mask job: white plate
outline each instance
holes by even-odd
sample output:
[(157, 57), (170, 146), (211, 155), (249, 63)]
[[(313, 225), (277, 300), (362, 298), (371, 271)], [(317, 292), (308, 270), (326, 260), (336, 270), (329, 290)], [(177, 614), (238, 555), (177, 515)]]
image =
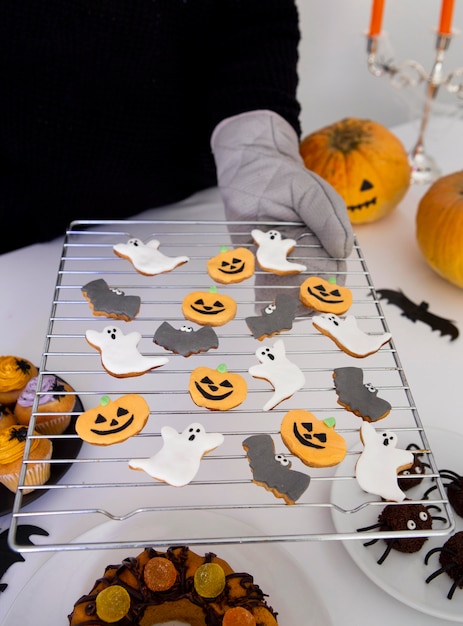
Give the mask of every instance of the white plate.
[[(429, 538), (418, 553), (404, 554), (393, 549), (380, 566), (377, 562), (387, 546), (382, 539), (367, 548), (362, 540), (343, 541), (344, 546), (355, 563), (378, 587), (398, 600), (415, 609), (429, 615), (461, 623), (463, 619), (463, 590), (457, 589), (451, 601), (446, 597), (453, 581), (445, 572), (427, 584), (425, 582), (426, 578), (440, 567), (437, 553), (431, 556), (427, 566), (423, 562), (428, 551), (435, 547), (442, 547), (450, 536)], [(450, 469), (463, 474), (463, 437), (459, 434), (439, 429), (425, 428), (438, 469)], [(333, 521), (338, 532), (351, 532), (359, 528), (375, 523), (381, 508), (370, 509), (361, 514), (347, 515), (333, 512)], [(347, 498), (346, 490), (352, 490), (355, 499), (358, 487), (356, 482), (347, 484), (334, 480), (332, 491), (332, 501), (337, 502)], [(427, 487), (413, 487), (413, 497), (421, 499), (424, 491)], [(455, 514), (456, 532), (463, 529), (463, 520)], [(440, 513), (430, 511), (434, 516)], [(369, 535), (365, 532), (365, 542)], [(353, 465), (356, 457), (352, 457)], [(416, 443), (420, 444), (419, 437)]]
[[(142, 549), (124, 549), (64, 551), (54, 554), (34, 575), (19, 594), (3, 622), (3, 626), (36, 626), (38, 615), (40, 623), (61, 626), (68, 624), (67, 616), (71, 611), (76, 600), (91, 589), (94, 582), (104, 571), (105, 565), (120, 562), (123, 558), (141, 553)], [(268, 602), (278, 613), (278, 621), (283, 626), (320, 626), (330, 626), (332, 622), (321, 600), (316, 593), (306, 572), (301, 570), (280, 544), (229, 544), (213, 546), (191, 546), (199, 555), (210, 551), (227, 560), (235, 571), (245, 571), (253, 575), (255, 581), (268, 596)], [(135, 540), (149, 536), (154, 538), (160, 525), (157, 514), (145, 513), (140, 517), (135, 517), (122, 522), (112, 521), (104, 523), (78, 537), (80, 542), (117, 541), (119, 535)], [(240, 521), (223, 515), (209, 512), (201, 512), (191, 520), (185, 520), (180, 526), (177, 515), (170, 520), (164, 515), (162, 525), (168, 524), (170, 534), (181, 537), (185, 532), (185, 524), (189, 524), (189, 533), (205, 536), (208, 527), (220, 525), (224, 537), (229, 534), (248, 535), (251, 529)]]

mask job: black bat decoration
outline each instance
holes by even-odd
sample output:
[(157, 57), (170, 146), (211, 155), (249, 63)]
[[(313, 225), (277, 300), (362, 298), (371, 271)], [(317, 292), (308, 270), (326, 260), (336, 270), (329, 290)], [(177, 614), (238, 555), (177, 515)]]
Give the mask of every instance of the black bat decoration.
[(247, 437), (242, 444), (246, 452), (255, 483), (272, 492), (275, 496), (285, 499), (287, 504), (293, 504), (307, 489), (311, 480), (309, 475), (291, 469), (291, 462), (282, 455), (275, 454), (275, 448), (272, 436), (265, 434), (259, 434)]
[[(5, 573), (15, 562), (25, 562), (24, 558), (20, 553), (13, 550), (9, 547), (8, 540), (8, 530), (4, 530), (0, 535), (0, 580)], [(46, 536), (50, 535), (47, 531), (37, 526), (31, 525), (19, 525), (17, 528), (17, 537), (18, 541), (27, 545), (34, 545), (30, 538), (33, 535), (39, 535)], [(3, 592), (7, 588), (7, 584), (3, 583), (0, 583), (0, 592)]]
[(183, 326), (179, 329), (177, 329), (167, 322), (163, 322), (156, 331), (152, 341), (168, 350), (186, 357), (194, 353), (205, 352), (211, 349), (218, 347), (218, 338), (216, 333), (212, 327), (206, 326), (195, 331), (191, 326)]
[(368, 383), (364, 383), (364, 374), (362, 368), (352, 367), (343, 367), (334, 369), (333, 374), (334, 382), (339, 404), (363, 419), (374, 422), (387, 416), (391, 410), (391, 404), (384, 399), (377, 396), (377, 389)]
[(134, 295), (127, 295), (119, 289), (110, 287), (104, 279), (97, 279), (88, 283), (81, 288), (82, 293), (92, 306), (94, 313), (98, 315), (113, 316), (129, 321), (136, 317), (139, 311), (141, 303), (141, 297)]
[(293, 296), (286, 294), (276, 294), (274, 303), (266, 306), (261, 311), (261, 315), (254, 317), (247, 317), (245, 320), (254, 338), (259, 339), (272, 336), (284, 330), (290, 330), (295, 319), (298, 302)]
[(423, 300), (420, 304), (413, 303), (401, 290), (381, 289), (377, 289), (377, 293), (381, 299), (385, 299), (389, 303), (399, 307), (402, 311), (402, 315), (413, 322), (420, 321), (428, 325), (433, 330), (439, 331), (441, 336), (449, 335), (452, 342), (459, 337), (459, 330), (452, 321), (436, 315), (429, 311), (429, 304)]

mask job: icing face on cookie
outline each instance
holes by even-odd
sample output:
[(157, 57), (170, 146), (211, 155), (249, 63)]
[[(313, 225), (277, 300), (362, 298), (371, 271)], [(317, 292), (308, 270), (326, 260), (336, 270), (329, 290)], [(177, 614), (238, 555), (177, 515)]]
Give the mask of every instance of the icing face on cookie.
[(217, 289), (213, 287), (208, 291), (198, 291), (188, 294), (184, 299), (182, 303), (182, 311), (186, 319), (197, 323), (201, 325), (220, 326), (225, 324), (235, 317), (237, 308), (235, 300), (230, 296), (223, 294), (218, 294)]
[(252, 317), (247, 317), (245, 320), (254, 338), (261, 340), (266, 337), (270, 337), (284, 330), (290, 330), (294, 321), (298, 304), (296, 299), (289, 295), (280, 293), (275, 297), (275, 301), (262, 309), (260, 316)]
[(258, 229), (252, 229), (251, 234), (255, 242), (258, 246), (256, 256), (259, 265), (263, 270), (279, 274), (296, 274), (304, 271), (308, 268), (305, 265), (289, 261), (287, 258), (288, 254), (293, 250), (296, 245), (296, 240), (288, 238), (283, 238), (280, 232), (276, 230), (272, 230), (265, 232)]
[(129, 394), (120, 397), (112, 402), (108, 396), (102, 397), (99, 405), (84, 412), (77, 418), (75, 426), (77, 434), (86, 442), (96, 445), (107, 445), (124, 441), (141, 431), (149, 417), (150, 409), (144, 398), (136, 394)]
[(132, 238), (126, 243), (119, 243), (114, 245), (113, 249), (116, 255), (131, 262), (134, 268), (140, 273), (149, 276), (171, 271), (178, 266), (188, 262), (190, 257), (185, 256), (169, 257), (165, 255), (159, 250), (160, 242), (154, 238), (146, 244), (141, 240), (137, 238)]
[(255, 258), (253, 253), (246, 248), (241, 247), (235, 249), (231, 249), (224, 247), (219, 254), (212, 258), (207, 263), (207, 271), (213, 280), (220, 283), (238, 283), (250, 277), (254, 274), (255, 266)]
[(312, 323), (315, 328), (330, 338), (343, 350), (352, 356), (360, 358), (365, 357), (376, 352), (386, 343), (391, 340), (391, 333), (386, 333), (371, 335), (362, 331), (358, 326), (355, 316), (348, 316), (341, 318), (334, 314), (322, 314), (312, 317)]
[(334, 279), (326, 280), (320, 277), (315, 276), (311, 276), (302, 283), (300, 289), (300, 300), (305, 306), (314, 310), (328, 313), (341, 314), (345, 313), (350, 307), (352, 303), (352, 293), (350, 289), (341, 285), (337, 285)]
[(305, 376), (300, 368), (286, 357), (286, 352), (284, 343), (282, 339), (278, 339), (273, 345), (273, 347), (263, 347), (258, 349), (255, 354), (260, 364), (249, 367), (249, 373), (252, 377), (268, 380), (274, 388), (274, 393), (264, 406), (263, 410), (267, 411), (272, 409), (284, 400), (290, 397), (304, 386), (305, 382)]
[(213, 328), (209, 326), (205, 326), (195, 331), (191, 326), (184, 325), (179, 329), (177, 329), (167, 322), (163, 322), (156, 331), (153, 338), (154, 343), (158, 344), (168, 350), (186, 357), (196, 353), (205, 352), (211, 349), (218, 348), (218, 338)]
[(87, 340), (89, 344), (100, 352), (102, 364), (105, 370), (110, 374), (116, 377), (136, 376), (163, 365), (169, 361), (166, 357), (154, 356), (145, 356), (140, 353), (137, 347), (141, 339), (141, 333), (134, 331), (125, 335), (120, 328), (113, 326), (107, 326), (100, 332), (93, 330), (87, 330), (85, 334)]
[(204, 366), (196, 368), (191, 372), (189, 385), (189, 389), (192, 399), (198, 405), (213, 410), (228, 410), (237, 406), (245, 400), (247, 395), (247, 384), (244, 378), (239, 374), (227, 371), (225, 364), (221, 364), (215, 370)]
[(95, 315), (101, 315), (129, 321), (135, 318), (139, 311), (141, 302), (141, 297), (133, 295), (127, 295), (119, 289), (110, 287), (104, 279), (97, 279), (88, 283), (81, 288), (82, 293), (89, 303)]
[(414, 459), (413, 453), (409, 450), (404, 450), (397, 448), (398, 439), (396, 434), (390, 431), (376, 432), (375, 428), (368, 422), (364, 421), (361, 426), (360, 435), (364, 447), (356, 463), (355, 472), (359, 486), (368, 493), (377, 495), (388, 501), (402, 502), (407, 495), (399, 488), (397, 473), (412, 466)]
[(334, 418), (328, 418), (322, 421), (309, 411), (301, 410), (290, 410), (285, 415), (281, 424), (280, 430), (283, 441), (290, 451), (297, 456), (305, 464), (312, 467), (328, 467), (340, 463), (346, 455), (347, 447), (345, 439), (335, 431), (336, 422)]
[(383, 399), (377, 396), (378, 390), (369, 383), (363, 383), (364, 374), (362, 368), (350, 367), (334, 368), (333, 376), (336, 392), (338, 395), (338, 403), (358, 416), (371, 422), (382, 419), (388, 415), (391, 409), (390, 403)]
[(283, 455), (275, 453), (275, 447), (272, 437), (267, 434), (258, 434), (246, 438), (243, 442), (243, 447), (246, 451), (254, 482), (270, 491), (277, 497), (283, 498), (287, 504), (294, 504), (308, 488), (311, 476), (291, 469), (291, 461)]
[(223, 435), (219, 433), (207, 433), (202, 425), (198, 423), (191, 423), (180, 435), (176, 430), (169, 426), (162, 427), (161, 434), (163, 441), (163, 445), (160, 451), (149, 459), (131, 459), (128, 467), (145, 471), (152, 477), (156, 479), (178, 487), (184, 486), (193, 480), (199, 469), (202, 457), (223, 443), (224, 439)]

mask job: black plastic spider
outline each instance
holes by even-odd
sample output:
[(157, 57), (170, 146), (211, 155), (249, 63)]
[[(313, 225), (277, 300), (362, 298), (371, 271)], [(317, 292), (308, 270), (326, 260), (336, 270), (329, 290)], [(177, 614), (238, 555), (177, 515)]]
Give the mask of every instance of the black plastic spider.
[(450, 537), (442, 547), (437, 547), (431, 550), (426, 554), (424, 562), (427, 566), (430, 557), (436, 553), (440, 553), (439, 560), (441, 567), (435, 571), (424, 581), (428, 583), (444, 572), (454, 581), (449, 590), (447, 598), (451, 600), (457, 587), (463, 588), (463, 530)]
[[(446, 490), (449, 501), (455, 512), (461, 517), (463, 517), (463, 477), (453, 470), (447, 469), (438, 470), (440, 476), (443, 480), (447, 480), (450, 482), (443, 483)], [(434, 485), (425, 492), (423, 499), (427, 499), (428, 495), (434, 490), (437, 489), (437, 485)]]
[[(379, 528), (382, 531), (387, 531), (428, 530), (432, 529), (433, 520), (439, 520), (445, 522), (445, 518), (437, 516), (431, 516), (430, 509), (433, 508), (440, 512), (441, 509), (435, 505), (430, 505), (427, 507), (419, 503), (406, 503), (388, 505), (384, 508), (378, 517), (378, 523), (365, 527), (357, 529), (357, 532), (363, 532)], [(385, 561), (392, 549), (406, 553), (411, 553), (419, 551), (428, 538), (413, 536), (405, 538), (388, 538), (384, 539), (387, 545), (385, 550), (377, 562), (380, 566)], [(363, 544), (366, 547), (375, 544), (380, 539), (374, 539)]]
[[(430, 465), (422, 461), (420, 457), (422, 457), (424, 453), (413, 453), (414, 459), (411, 467), (398, 473), (398, 484), (401, 489), (405, 491), (421, 483), (426, 472), (426, 468), (430, 469)], [(412, 443), (407, 446), (407, 450), (420, 450), (419, 446), (413, 443)], [(407, 478), (401, 479), (405, 475)]]

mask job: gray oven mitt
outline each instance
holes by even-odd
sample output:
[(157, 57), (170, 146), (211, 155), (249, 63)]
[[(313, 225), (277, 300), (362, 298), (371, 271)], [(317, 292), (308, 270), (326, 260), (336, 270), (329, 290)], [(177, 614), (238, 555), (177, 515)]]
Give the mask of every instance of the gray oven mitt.
[(345, 259), (350, 253), (353, 245), (353, 233), (344, 201), (331, 185), (306, 168), (300, 155), (298, 136), (289, 123), (276, 113), (266, 110), (256, 110), (225, 119), (216, 126), (211, 138), (211, 145), (217, 168), (218, 185), (224, 202), (227, 220), (244, 220), (294, 222), (302, 222), (314, 233), (330, 257)]

